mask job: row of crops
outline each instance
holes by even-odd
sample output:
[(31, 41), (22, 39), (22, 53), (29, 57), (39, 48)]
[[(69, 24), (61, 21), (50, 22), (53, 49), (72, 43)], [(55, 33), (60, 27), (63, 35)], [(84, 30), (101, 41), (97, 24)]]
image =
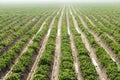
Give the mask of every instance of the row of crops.
[[(27, 5), (26, 6), (16, 7), (12, 6), (8, 8), (2, 5), (0, 9), (1, 14), (0, 19), (0, 80), (56, 80), (54, 79), (61, 80), (120, 80), (120, 32), (119, 25), (120, 27), (119, 21), (120, 21), (118, 13), (120, 12), (119, 10), (115, 10), (119, 7), (116, 3), (111, 9), (110, 5), (104, 5), (105, 8), (99, 5), (88, 4), (86, 5), (81, 4), (81, 5), (77, 4), (67, 5), (69, 4), (63, 5), (49, 4), (48, 6), (42, 5), (35, 5), (31, 7)], [(73, 38), (71, 42), (71, 37)]]

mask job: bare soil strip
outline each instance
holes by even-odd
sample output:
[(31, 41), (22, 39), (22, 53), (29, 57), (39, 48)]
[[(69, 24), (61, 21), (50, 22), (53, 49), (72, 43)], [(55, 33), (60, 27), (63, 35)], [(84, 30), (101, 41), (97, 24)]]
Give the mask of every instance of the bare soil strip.
[(72, 15), (74, 26), (78, 33), (82, 34), (81, 35), (82, 40), (85, 45), (86, 49), (91, 53), (89, 55), (93, 64), (94, 65), (99, 76), (99, 79), (102, 80), (108, 80), (107, 77), (106, 73), (105, 72), (101, 70), (100, 66), (100, 62), (99, 64), (98, 59), (95, 53), (95, 51), (91, 46), (86, 36), (80, 29), (78, 26), (77, 21), (76, 22), (75, 18), (73, 14)]
[(61, 15), (59, 19), (58, 26), (57, 34), (56, 41), (56, 46), (54, 60), (53, 67), (52, 71), (51, 80), (58, 80), (59, 72), (59, 67), (61, 55), (61, 28), (62, 22), (62, 18), (64, 10), (64, 8), (61, 13)]
[(67, 14), (66, 20), (67, 18), (67, 24), (68, 32), (70, 39), (71, 46), (73, 58), (74, 60), (74, 64), (75, 72), (77, 76), (77, 79), (79, 80), (83, 80), (82, 73), (80, 69), (79, 68), (79, 61), (77, 49), (75, 45), (73, 36), (71, 30), (70, 32), (70, 27), (68, 15)]
[(36, 36), (42, 29), (45, 24), (47, 19), (42, 23), (42, 24), (36, 34), (30, 39), (28, 43), (24, 48), (18, 57), (15, 61), (13, 65), (12, 64), (11, 68), (3, 78), (3, 80), (5, 80), (10, 73), (11, 75), (11, 73), (13, 69), (14, 65), (16, 65), (19, 59), (23, 54), (23, 53), (27, 51), (29, 45), (33, 43), (33, 40)]
[(89, 29), (88, 25), (86, 23), (80, 15), (79, 17), (80, 19), (85, 28), (93, 35), (96, 41), (97, 41), (100, 46), (102, 46), (105, 50), (110, 56), (113, 61), (117, 63), (116, 64), (120, 67), (120, 61), (116, 54), (115, 55), (111, 49), (110, 50), (106, 43), (103, 42), (101, 38), (97, 36), (97, 35), (93, 30)]
[(56, 15), (55, 18), (54, 16), (51, 23), (50, 23), (48, 31), (46, 35), (43, 40), (42, 45), (36, 58), (31, 70), (28, 75), (27, 80), (31, 80), (33, 76), (34, 75), (37, 68), (38, 68), (38, 63), (40, 58), (41, 58), (43, 51), (44, 53), (45, 47), (46, 45), (51, 31), (52, 27), (54, 23)]

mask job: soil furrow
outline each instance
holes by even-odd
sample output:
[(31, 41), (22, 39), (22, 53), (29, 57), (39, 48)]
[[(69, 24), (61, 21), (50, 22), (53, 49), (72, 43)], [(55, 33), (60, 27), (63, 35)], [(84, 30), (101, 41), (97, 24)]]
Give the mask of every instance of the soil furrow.
[(62, 18), (64, 9), (63, 9), (60, 16), (58, 24), (57, 36), (56, 39), (56, 46), (54, 60), (53, 67), (52, 71), (51, 80), (58, 80), (59, 72), (59, 67), (61, 54), (61, 32)]
[(82, 73), (80, 69), (79, 70), (79, 65), (78, 54), (77, 49), (75, 45), (72, 33), (70, 30), (70, 26), (68, 16), (68, 14), (66, 18), (67, 20), (67, 24), (68, 32), (70, 39), (71, 46), (73, 58), (74, 60), (74, 64), (75, 72), (77, 76), (77, 79), (79, 80), (83, 80)]

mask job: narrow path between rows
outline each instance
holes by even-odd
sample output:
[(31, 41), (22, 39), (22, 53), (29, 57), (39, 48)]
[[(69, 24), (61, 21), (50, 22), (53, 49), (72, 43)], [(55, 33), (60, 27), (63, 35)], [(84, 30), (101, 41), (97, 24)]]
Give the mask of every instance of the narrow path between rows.
[(79, 62), (77, 49), (75, 45), (73, 36), (71, 31), (70, 28), (69, 20), (68, 15), (66, 16), (67, 24), (68, 32), (70, 40), (72, 52), (73, 57), (74, 61), (74, 65), (76, 76), (77, 74), (77, 79), (79, 80), (83, 80), (82, 73), (80, 69), (79, 68)]
[(52, 72), (51, 79), (52, 80), (58, 80), (59, 72), (59, 67), (61, 55), (61, 32), (62, 18), (64, 10), (64, 7), (63, 9), (60, 16), (58, 24), (58, 27), (56, 41), (56, 46), (54, 59)]

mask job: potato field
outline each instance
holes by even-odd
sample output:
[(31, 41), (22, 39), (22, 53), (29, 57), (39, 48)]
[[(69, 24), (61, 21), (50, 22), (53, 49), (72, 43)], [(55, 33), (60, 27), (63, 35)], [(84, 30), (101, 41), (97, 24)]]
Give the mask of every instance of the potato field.
[(39, 4), (31, 6), (30, 4), (21, 6), (17, 5), (0, 5), (0, 80), (120, 80), (120, 8), (119, 4), (81, 4), (76, 3), (72, 4)]

